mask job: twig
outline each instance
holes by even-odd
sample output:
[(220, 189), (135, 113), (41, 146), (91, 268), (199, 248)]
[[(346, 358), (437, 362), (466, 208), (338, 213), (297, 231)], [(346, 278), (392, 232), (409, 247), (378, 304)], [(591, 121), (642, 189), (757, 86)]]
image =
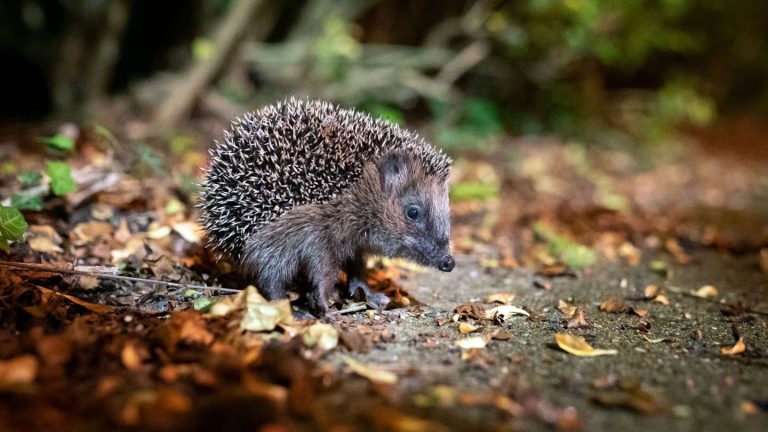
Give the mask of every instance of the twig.
[(84, 268), (93, 269), (96, 267), (90, 266), (76, 267), (73, 269), (64, 269), (53, 266), (48, 266), (44, 264), (13, 262), (0, 260), (0, 266), (8, 268), (12, 270), (34, 270), (55, 273), (89, 276), (105, 279), (126, 281), (133, 282), (140, 282), (158, 285), (165, 285), (171, 287), (189, 289), (219, 291), (221, 292), (236, 293), (242, 292), (242, 290), (223, 287), (214, 287), (203, 285), (187, 284), (143, 278), (131, 276), (126, 276), (115, 274), (118, 269), (109, 267), (101, 267), (104, 269), (114, 270), (115, 273), (109, 273), (101, 271), (91, 271), (77, 270), (76, 268)]

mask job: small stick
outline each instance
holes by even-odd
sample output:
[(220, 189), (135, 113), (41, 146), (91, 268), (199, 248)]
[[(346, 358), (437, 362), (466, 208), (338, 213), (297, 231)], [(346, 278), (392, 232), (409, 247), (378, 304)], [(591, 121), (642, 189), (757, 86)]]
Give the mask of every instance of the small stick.
[[(232, 293), (237, 293), (242, 292), (242, 290), (223, 287), (214, 287), (203, 285), (187, 284), (128, 276), (102, 272), (85, 271), (72, 269), (64, 269), (42, 264), (4, 261), (0, 260), (0, 266), (8, 268), (12, 270), (35, 270), (56, 273), (80, 275), (96, 277), (104, 279), (117, 280), (133, 282), (141, 282), (172, 287), (188, 289), (208, 290)], [(118, 270), (113, 268), (104, 268), (112, 270)], [(94, 268), (92, 265), (85, 268)]]

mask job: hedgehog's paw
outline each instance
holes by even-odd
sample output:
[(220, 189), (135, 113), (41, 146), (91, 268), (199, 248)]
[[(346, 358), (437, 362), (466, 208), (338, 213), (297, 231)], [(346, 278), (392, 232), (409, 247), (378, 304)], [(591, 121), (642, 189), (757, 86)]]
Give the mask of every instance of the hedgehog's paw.
[(319, 318), (317, 317), (308, 311), (294, 307), (292, 310), (292, 312), (294, 320), (300, 321), (305, 320), (315, 320)]
[(349, 296), (356, 300), (362, 300), (357, 293), (361, 291), (365, 298), (366, 303), (377, 310), (383, 310), (390, 302), (389, 297), (382, 293), (373, 290), (363, 281), (357, 278), (352, 278), (349, 282)]

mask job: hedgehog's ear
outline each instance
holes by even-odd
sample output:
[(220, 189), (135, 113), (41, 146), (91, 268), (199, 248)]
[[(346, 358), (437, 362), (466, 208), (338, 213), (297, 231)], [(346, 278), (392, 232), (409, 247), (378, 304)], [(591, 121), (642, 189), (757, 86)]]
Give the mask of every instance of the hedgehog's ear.
[(386, 192), (390, 193), (405, 182), (407, 174), (408, 162), (408, 158), (404, 151), (395, 151), (389, 153), (382, 157), (378, 164), (382, 189)]

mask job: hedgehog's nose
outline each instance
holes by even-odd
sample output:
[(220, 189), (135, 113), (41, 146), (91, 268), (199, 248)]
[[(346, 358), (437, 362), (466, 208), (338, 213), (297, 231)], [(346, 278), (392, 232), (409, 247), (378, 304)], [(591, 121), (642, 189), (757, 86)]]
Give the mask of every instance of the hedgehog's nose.
[(453, 257), (449, 255), (446, 255), (441, 261), (438, 267), (438, 269), (444, 272), (449, 272), (453, 270), (455, 266), (455, 262)]

